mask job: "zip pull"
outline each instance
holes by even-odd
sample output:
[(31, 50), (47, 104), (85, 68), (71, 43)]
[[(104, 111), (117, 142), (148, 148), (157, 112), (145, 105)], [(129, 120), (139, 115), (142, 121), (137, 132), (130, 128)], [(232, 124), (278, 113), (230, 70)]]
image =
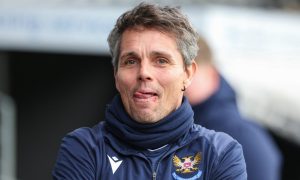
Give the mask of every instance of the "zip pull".
[(156, 180), (156, 174), (157, 176), (156, 172), (153, 172), (153, 180)]

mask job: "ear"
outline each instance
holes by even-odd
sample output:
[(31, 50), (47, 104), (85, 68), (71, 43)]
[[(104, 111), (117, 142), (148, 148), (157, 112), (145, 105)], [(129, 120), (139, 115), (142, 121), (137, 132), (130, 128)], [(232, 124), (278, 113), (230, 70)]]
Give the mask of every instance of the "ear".
[(191, 65), (187, 66), (185, 69), (187, 77), (186, 78), (184, 81), (184, 86), (187, 88), (191, 83), (195, 73), (198, 67), (195, 61), (193, 60)]

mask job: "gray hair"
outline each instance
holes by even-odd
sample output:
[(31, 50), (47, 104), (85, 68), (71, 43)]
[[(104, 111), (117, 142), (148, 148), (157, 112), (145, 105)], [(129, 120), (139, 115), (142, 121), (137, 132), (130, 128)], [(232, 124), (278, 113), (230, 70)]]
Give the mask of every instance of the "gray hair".
[(115, 72), (118, 68), (118, 64), (120, 49), (121, 39), (123, 32), (129, 29), (140, 27), (155, 29), (165, 33), (168, 33), (172, 36), (174, 36), (177, 43), (177, 47), (183, 58), (186, 66), (191, 64), (192, 60), (197, 56), (198, 48), (197, 42), (198, 38), (197, 32), (192, 26), (188, 20), (188, 18), (180, 12), (179, 8), (166, 6), (162, 7), (153, 4), (141, 3), (131, 10), (126, 12), (119, 17), (114, 27), (110, 33), (108, 37), (108, 42), (112, 58), (112, 62)]

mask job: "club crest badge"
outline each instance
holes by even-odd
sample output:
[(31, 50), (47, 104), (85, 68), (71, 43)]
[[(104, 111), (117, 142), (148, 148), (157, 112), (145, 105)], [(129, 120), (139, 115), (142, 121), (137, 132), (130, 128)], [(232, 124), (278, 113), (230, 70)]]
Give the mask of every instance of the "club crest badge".
[(195, 176), (187, 178), (188, 179), (196, 179), (200, 177), (202, 173), (203, 172), (199, 170), (199, 167), (201, 159), (201, 153), (199, 152), (192, 156), (188, 156), (181, 158), (176, 155), (173, 156), (173, 164), (175, 168), (176, 172), (175, 174), (175, 172), (172, 174), (175, 179), (187, 179), (185, 178), (179, 177), (178, 174), (180, 174), (184, 176), (185, 177), (189, 175), (187, 174), (196, 174)]

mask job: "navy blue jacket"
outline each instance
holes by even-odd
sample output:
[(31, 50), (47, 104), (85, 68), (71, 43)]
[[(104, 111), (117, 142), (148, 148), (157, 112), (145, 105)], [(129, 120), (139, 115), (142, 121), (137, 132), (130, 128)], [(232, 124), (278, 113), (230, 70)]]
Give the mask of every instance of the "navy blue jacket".
[[(117, 109), (113, 109), (106, 114), (106, 121), (101, 122), (92, 128), (80, 128), (70, 133), (64, 137), (59, 151), (57, 160), (52, 174), (55, 180), (112, 180), (117, 179), (136, 180), (157, 179), (155, 180), (187, 179), (192, 180), (196, 179), (207, 180), (247, 180), (246, 167), (241, 145), (235, 140), (226, 134), (207, 129), (199, 125), (193, 124), (193, 112), (186, 99), (182, 106), (159, 122), (153, 125), (142, 125), (141, 128), (147, 126), (147, 128), (133, 134), (130, 133), (136, 130), (137, 124), (124, 113), (124, 108), (118, 106)], [(174, 131), (180, 133), (184, 130), (183, 134), (177, 137), (171, 138), (168, 143), (155, 149), (140, 148), (148, 145), (143, 142), (137, 141), (141, 138), (145, 138), (144, 141), (151, 144), (152, 140), (146, 137), (151, 136), (151, 130), (153, 126), (155, 134), (160, 133), (164, 140), (158, 137), (157, 144), (173, 135)], [(172, 129), (173, 124), (180, 124), (173, 127), (177, 129)], [(129, 135), (124, 131), (127, 127)], [(117, 131), (123, 135), (118, 137)], [(124, 123), (131, 124), (131, 126), (124, 125)], [(116, 124), (108, 124), (118, 121)], [(191, 126), (186, 127), (187, 122)], [(184, 127), (181, 131), (176, 130)], [(127, 140), (131, 138), (131, 143)], [(113, 129), (109, 126), (115, 126)], [(115, 129), (120, 126), (121, 129)], [(135, 129), (129, 129), (133, 126)], [(116, 102), (120, 101), (119, 97)], [(122, 121), (127, 119), (130, 121)], [(136, 140), (138, 143), (132, 142)], [(134, 146), (138, 145), (142, 144), (142, 146)], [(155, 143), (151, 146), (155, 147)]]
[(221, 77), (219, 89), (208, 99), (200, 104), (193, 106), (195, 123), (199, 124), (209, 129), (224, 132), (230, 135), (238, 141), (242, 145), (246, 162), (248, 178), (250, 180), (276, 180), (280, 179), (281, 173), (281, 155), (276, 145), (268, 133), (262, 127), (250, 120), (243, 118), (239, 112), (236, 101), (236, 96), (233, 90), (223, 77)]

